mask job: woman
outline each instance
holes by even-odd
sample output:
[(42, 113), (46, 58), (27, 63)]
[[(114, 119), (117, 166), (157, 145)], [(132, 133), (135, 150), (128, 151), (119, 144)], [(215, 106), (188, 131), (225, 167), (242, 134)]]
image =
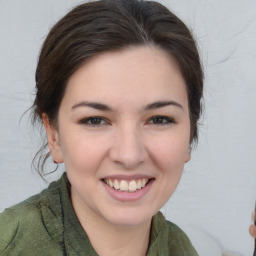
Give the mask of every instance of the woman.
[(159, 211), (173, 193), (177, 186), (181, 177), (184, 165), (190, 158), (191, 144), (197, 140), (197, 123), (200, 116), (203, 84), (203, 74), (195, 42), (188, 28), (172, 13), (159, 3), (133, 0), (103, 0), (80, 5), (71, 11), (54, 26), (47, 37), (41, 51), (36, 72), (36, 96), (33, 107), (35, 120), (43, 124), (47, 134), (49, 153), (42, 155), (39, 161), (42, 176), (44, 172), (44, 164), (50, 155), (55, 163), (65, 163), (66, 172), (60, 180), (53, 183), (40, 194), (4, 211), (0, 216), (0, 255), (173, 255), (198, 255), (187, 237), (176, 225), (165, 220)]

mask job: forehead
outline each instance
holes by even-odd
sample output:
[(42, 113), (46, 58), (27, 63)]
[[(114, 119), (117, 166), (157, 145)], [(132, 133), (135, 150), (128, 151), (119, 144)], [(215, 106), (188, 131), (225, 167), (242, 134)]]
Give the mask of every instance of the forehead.
[(91, 59), (78, 69), (70, 78), (68, 82), (65, 95), (63, 100), (75, 101), (80, 100), (99, 100), (111, 104), (126, 102), (132, 104), (147, 103), (143, 101), (161, 100), (174, 97), (180, 101), (186, 101), (187, 97), (185, 83), (178, 66), (175, 60), (163, 50), (153, 47), (145, 46), (143, 47), (132, 47), (119, 51), (102, 53)]

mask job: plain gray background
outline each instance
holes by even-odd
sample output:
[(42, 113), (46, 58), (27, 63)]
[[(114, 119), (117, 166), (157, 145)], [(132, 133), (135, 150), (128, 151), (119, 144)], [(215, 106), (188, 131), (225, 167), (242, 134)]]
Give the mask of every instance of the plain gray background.
[[(256, 168), (255, 164), (256, 154), (256, 47), (256, 1), (250, 0), (164, 0), (159, 2), (165, 4), (172, 10), (191, 28), (197, 39), (205, 69), (205, 109), (200, 128), (199, 146), (192, 152), (192, 161), (186, 165), (182, 180), (177, 190), (166, 206), (163, 211), (168, 218), (182, 227), (189, 226), (210, 236), (224, 250), (231, 250), (246, 256), (252, 255), (253, 242), (248, 233), (248, 228), (251, 221), (250, 215), (256, 198)], [(74, 0), (0, 0), (0, 211), (38, 192), (47, 185), (31, 169), (31, 162), (34, 154), (39, 145), (38, 134), (31, 127), (29, 123), (29, 114), (25, 114), (20, 122), (21, 115), (32, 105), (34, 90), (34, 76), (39, 49), (50, 27), (63, 15), (75, 5), (82, 2)], [(60, 173), (48, 178), (49, 181), (56, 179)]]

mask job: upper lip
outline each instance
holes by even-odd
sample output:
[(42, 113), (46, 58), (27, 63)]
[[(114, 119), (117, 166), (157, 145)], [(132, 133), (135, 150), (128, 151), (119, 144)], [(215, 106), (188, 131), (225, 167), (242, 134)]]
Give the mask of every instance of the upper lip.
[(134, 175), (110, 175), (106, 176), (103, 178), (101, 179), (110, 179), (114, 180), (115, 179), (120, 180), (124, 180), (129, 181), (139, 179), (150, 179), (154, 178), (153, 176), (141, 174), (138, 174)]

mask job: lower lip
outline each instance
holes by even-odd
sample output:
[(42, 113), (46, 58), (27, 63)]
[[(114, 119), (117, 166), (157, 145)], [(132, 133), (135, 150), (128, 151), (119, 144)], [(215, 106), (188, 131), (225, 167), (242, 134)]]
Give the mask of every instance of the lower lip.
[(102, 182), (105, 188), (112, 198), (113, 198), (119, 201), (125, 202), (129, 202), (136, 201), (143, 197), (150, 189), (154, 181), (154, 179), (151, 179), (146, 186), (134, 192), (124, 192), (118, 191), (108, 185), (103, 181)]

